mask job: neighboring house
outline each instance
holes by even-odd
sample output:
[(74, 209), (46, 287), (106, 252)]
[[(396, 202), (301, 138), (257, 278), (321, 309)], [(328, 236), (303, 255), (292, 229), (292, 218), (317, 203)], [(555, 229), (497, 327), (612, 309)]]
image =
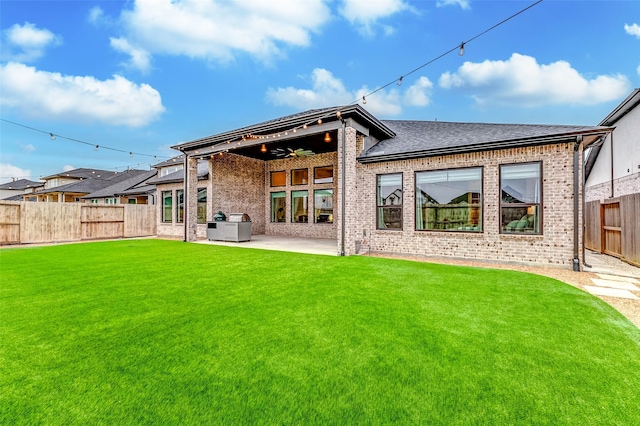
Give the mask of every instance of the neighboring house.
[[(206, 220), (210, 221), (215, 213), (247, 213), (252, 221), (252, 233), (259, 234), (335, 239), (338, 254), (350, 255), (362, 250), (422, 255), (547, 264), (579, 269), (579, 255), (582, 244), (582, 169), (581, 156), (584, 148), (600, 141), (613, 131), (610, 127), (590, 126), (495, 124), (379, 120), (359, 105), (311, 110), (174, 146), (184, 154), (187, 167), (186, 181), (176, 180), (159, 203), (158, 235), (175, 235), (179, 229), (186, 242), (205, 237), (207, 225), (198, 216), (198, 194), (206, 190)], [(209, 179), (201, 180), (199, 162), (206, 164)]]
[(586, 201), (602, 200), (627, 195), (640, 193), (640, 89), (636, 89), (599, 124), (603, 126), (615, 126), (615, 130), (600, 144), (596, 145), (584, 154), (587, 156), (586, 165)]
[[(147, 183), (148, 180), (156, 176), (157, 172), (155, 169), (150, 171), (129, 173), (130, 177), (84, 196), (80, 198), (91, 203), (114, 204), (155, 204), (155, 186)], [(124, 172), (121, 174), (126, 174), (129, 172)]]
[(15, 197), (18, 201), (23, 199), (22, 195), (30, 194), (44, 186), (44, 182), (38, 182), (25, 179), (19, 179), (14, 181), (3, 184), (0, 185), (0, 200), (4, 200)]
[[(157, 172), (156, 177), (149, 179), (146, 184), (155, 185), (158, 207), (158, 234), (163, 236), (180, 237), (184, 234), (184, 156), (179, 156), (155, 165)], [(205, 224), (207, 219), (207, 200), (209, 175), (208, 162), (204, 161), (198, 161), (197, 166), (197, 196), (195, 208), (197, 212), (196, 224)]]
[(95, 169), (76, 169), (71, 171), (45, 177), (45, 185), (44, 189), (35, 193), (38, 202), (87, 202), (82, 197), (118, 183), (145, 172), (141, 170), (128, 170), (124, 172), (113, 172)]

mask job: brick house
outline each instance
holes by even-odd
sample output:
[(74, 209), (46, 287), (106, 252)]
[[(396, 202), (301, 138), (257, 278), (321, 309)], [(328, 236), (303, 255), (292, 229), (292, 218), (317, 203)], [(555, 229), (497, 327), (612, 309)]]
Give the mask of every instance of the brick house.
[(343, 256), (367, 251), (474, 258), (486, 260), (552, 264), (577, 269), (582, 241), (582, 153), (585, 147), (599, 141), (613, 130), (608, 127), (462, 123), (379, 120), (359, 105), (307, 111), (174, 146), (182, 152), (187, 181), (173, 183), (183, 197), (183, 221), (178, 228), (187, 242), (206, 237), (206, 224), (198, 218), (198, 193), (206, 191), (205, 216), (209, 221), (217, 211), (248, 213), (252, 220), (254, 234), (336, 239), (336, 251)]

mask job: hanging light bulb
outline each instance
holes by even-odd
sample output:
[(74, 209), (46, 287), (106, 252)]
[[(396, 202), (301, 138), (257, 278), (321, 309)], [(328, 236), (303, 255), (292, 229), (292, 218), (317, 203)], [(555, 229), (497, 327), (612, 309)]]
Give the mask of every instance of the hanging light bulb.
[(320, 124), (318, 125), (322, 124), (322, 119), (318, 119), (317, 122), (317, 124)]
[(56, 140), (56, 136), (52, 133), (50, 133), (50, 136), (51, 140)]
[(324, 137), (324, 142), (329, 143), (333, 140), (332, 139), (331, 136), (329, 132), (326, 132), (325, 136)]
[(304, 128), (306, 130), (308, 126), (306, 125), (308, 124), (304, 124), (303, 126), (303, 130)]
[(400, 76), (397, 82), (397, 85), (400, 86), (402, 85), (403, 80), (403, 76)]
[(341, 112), (339, 109), (336, 113), (336, 117), (339, 119), (341, 119)]
[(132, 157), (133, 157), (133, 153), (131, 152), (129, 152), (129, 156)]
[(463, 56), (465, 51), (465, 44), (463, 41), (460, 45), (459, 54), (459, 56)]
[(364, 95), (362, 98), (363, 104), (366, 104), (367, 103), (366, 98)]
[(97, 145), (94, 147), (94, 151), (97, 151), (99, 149), (99, 145)]
[(264, 144), (262, 144), (261, 147), (260, 151), (263, 153), (266, 153), (267, 151), (266, 145)]

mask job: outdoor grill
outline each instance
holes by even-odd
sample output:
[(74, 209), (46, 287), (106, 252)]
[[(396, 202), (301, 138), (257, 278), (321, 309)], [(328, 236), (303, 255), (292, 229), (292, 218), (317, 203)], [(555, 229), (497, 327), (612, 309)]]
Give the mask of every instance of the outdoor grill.
[(214, 221), (207, 224), (207, 240), (228, 241), (239, 242), (251, 240), (251, 221), (249, 215), (245, 213), (233, 213), (229, 214), (225, 222), (225, 215), (220, 212), (214, 216)]

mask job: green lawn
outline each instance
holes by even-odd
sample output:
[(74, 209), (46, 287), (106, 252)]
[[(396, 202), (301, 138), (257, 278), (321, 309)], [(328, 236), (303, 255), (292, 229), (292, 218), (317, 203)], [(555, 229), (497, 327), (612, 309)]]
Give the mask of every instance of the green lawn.
[(447, 266), (379, 258), (318, 256), (154, 240), (119, 241), (0, 250), (0, 424), (389, 424), (570, 424), (575, 425), (640, 424), (640, 330), (605, 303), (570, 286), (545, 277), (509, 271)]

